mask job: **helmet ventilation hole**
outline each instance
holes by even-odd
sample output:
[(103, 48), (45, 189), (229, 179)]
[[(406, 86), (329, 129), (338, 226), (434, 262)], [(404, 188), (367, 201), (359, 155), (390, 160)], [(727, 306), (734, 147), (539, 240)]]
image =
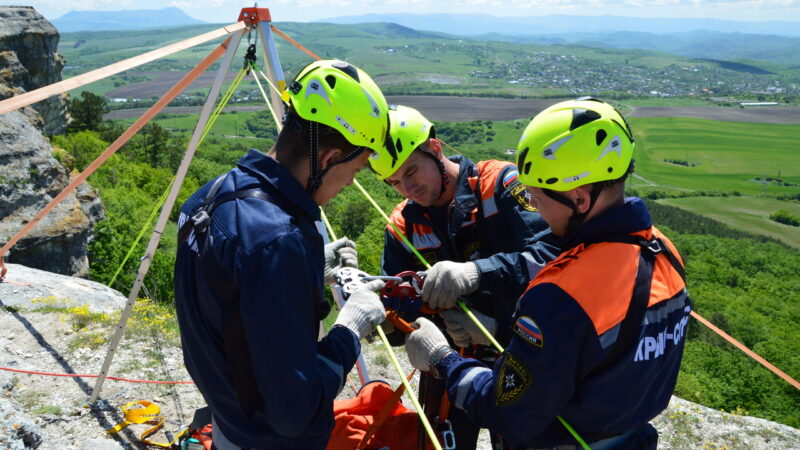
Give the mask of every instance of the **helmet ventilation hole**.
[(315, 114), (317, 111), (317, 109), (315, 108), (311, 108), (310, 112), (313, 114)]
[(609, 173), (612, 173), (613, 172), (613, 168), (611, 167), (610, 167), (607, 169)]
[(546, 180), (546, 184), (548, 184), (548, 185), (556, 183), (558, 180), (558, 179), (554, 177), (555, 178), (550, 178)]
[(325, 80), (332, 90), (333, 89), (335, 88), (336, 80), (336, 79), (333, 75), (329, 75), (325, 77)]
[(596, 136), (596, 145), (601, 145), (601, 144), (605, 139), (607, 136), (606, 130), (601, 129), (597, 131)]

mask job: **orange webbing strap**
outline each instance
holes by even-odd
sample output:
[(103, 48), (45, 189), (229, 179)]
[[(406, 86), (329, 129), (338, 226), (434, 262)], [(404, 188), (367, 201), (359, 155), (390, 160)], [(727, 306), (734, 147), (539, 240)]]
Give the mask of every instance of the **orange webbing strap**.
[(230, 37), (228, 37), (193, 69), (149, 109), (115, 141), (65, 188), (43, 209), (5, 244), (0, 250), (0, 280), (8, 272), (3, 262), (3, 257), (10, 248), (14, 245), (32, 229), (70, 193), (82, 183), (151, 119), (188, 86), (224, 53), (230, 41)]
[(442, 422), (446, 421), (448, 416), (450, 407), (450, 403), (448, 393), (446, 389), (442, 396), (439, 407), (438, 415), (436, 418), (437, 422)]
[(721, 336), (736, 347), (768, 369), (786, 381), (800, 391), (800, 383), (776, 367), (754, 352), (704, 318), (694, 311), (691, 311), (690, 315)]
[(306, 48), (290, 37), (273, 25), (271, 25), (271, 29), (281, 36), (297, 48), (304, 52), (316, 60), (321, 60), (321, 58)]
[(51, 96), (60, 94), (79, 87), (155, 60), (198, 45), (245, 28), (244, 22), (240, 22), (197, 36), (121, 61), (56, 83), (0, 101), (0, 114), (6, 113), (45, 99)]
[[(363, 449), (364, 447), (385, 421), (390, 415), (395, 408), (397, 403), (405, 392), (405, 386), (401, 383), (390, 398), (386, 402), (382, 408), (374, 418), (373, 422), (368, 429), (361, 441), (357, 446), (356, 449)], [(406, 378), (410, 382), (416, 371), (414, 368)]]
[(146, 424), (154, 426), (144, 431), (140, 436), (140, 440), (143, 444), (156, 446), (164, 448), (172, 448), (173, 444), (189, 429), (185, 429), (175, 437), (174, 441), (167, 443), (162, 443), (150, 441), (147, 438), (154, 434), (164, 426), (165, 419), (160, 413), (160, 408), (157, 404), (144, 400), (127, 403), (122, 408), (124, 419), (113, 427), (106, 430), (109, 434), (115, 434), (131, 424)]

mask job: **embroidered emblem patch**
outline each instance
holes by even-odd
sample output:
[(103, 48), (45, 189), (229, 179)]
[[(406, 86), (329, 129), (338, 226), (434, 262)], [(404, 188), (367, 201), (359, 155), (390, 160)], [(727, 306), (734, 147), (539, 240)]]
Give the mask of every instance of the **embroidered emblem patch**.
[(540, 329), (534, 320), (527, 316), (520, 316), (515, 323), (514, 330), (516, 334), (529, 343), (540, 348), (543, 347), (543, 337)]
[(510, 353), (506, 353), (501, 367), (498, 374), (496, 390), (496, 405), (503, 406), (509, 405), (519, 400), (532, 383), (533, 377), (526, 367)]
[(510, 171), (504, 176), (503, 181), (503, 185), (505, 189), (506, 189), (518, 180), (518, 172), (517, 170), (514, 170)]
[(524, 209), (530, 211), (538, 211), (530, 203), (531, 198), (530, 194), (522, 183), (518, 183), (509, 190), (510, 195), (513, 196)]

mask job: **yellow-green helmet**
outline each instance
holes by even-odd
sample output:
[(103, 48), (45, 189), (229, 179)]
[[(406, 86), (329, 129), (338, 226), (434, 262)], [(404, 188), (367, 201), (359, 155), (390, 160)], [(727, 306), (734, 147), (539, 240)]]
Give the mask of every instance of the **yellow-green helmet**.
[(523, 133), (517, 149), (517, 163), (520, 181), (526, 185), (557, 191), (567, 191), (586, 184), (618, 179), (627, 173), (635, 146), (630, 128), (623, 116), (611, 105), (590, 97), (583, 97), (575, 100), (558, 103), (546, 109), (534, 117)]
[(365, 72), (343, 61), (331, 60), (320, 60), (312, 63), (301, 70), (283, 94), (283, 99), (290, 104), (301, 118), (326, 125), (340, 132), (351, 144), (377, 151), (383, 146), (388, 126), (387, 102), (377, 85)]
[(435, 137), (433, 124), (414, 108), (398, 105), (389, 105), (389, 120), (390, 126), (385, 145), (370, 156), (369, 162), (379, 180), (385, 180), (397, 171), (419, 145), (427, 141), (429, 137)]

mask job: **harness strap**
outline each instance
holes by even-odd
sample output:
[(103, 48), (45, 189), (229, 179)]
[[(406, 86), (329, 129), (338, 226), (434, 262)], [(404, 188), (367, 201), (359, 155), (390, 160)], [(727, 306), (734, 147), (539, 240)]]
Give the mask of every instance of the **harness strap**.
[(620, 323), (619, 333), (615, 342), (599, 365), (592, 369), (589, 375), (601, 372), (616, 363), (619, 359), (631, 346), (635, 344), (639, 329), (649, 302), (651, 289), (653, 268), (657, 255), (664, 254), (685, 282), (685, 270), (666, 244), (659, 238), (655, 237), (650, 240), (637, 236), (626, 234), (612, 234), (603, 236), (584, 243), (588, 246), (596, 243), (605, 242), (632, 244), (640, 246), (639, 261), (632, 297), (625, 317)]

